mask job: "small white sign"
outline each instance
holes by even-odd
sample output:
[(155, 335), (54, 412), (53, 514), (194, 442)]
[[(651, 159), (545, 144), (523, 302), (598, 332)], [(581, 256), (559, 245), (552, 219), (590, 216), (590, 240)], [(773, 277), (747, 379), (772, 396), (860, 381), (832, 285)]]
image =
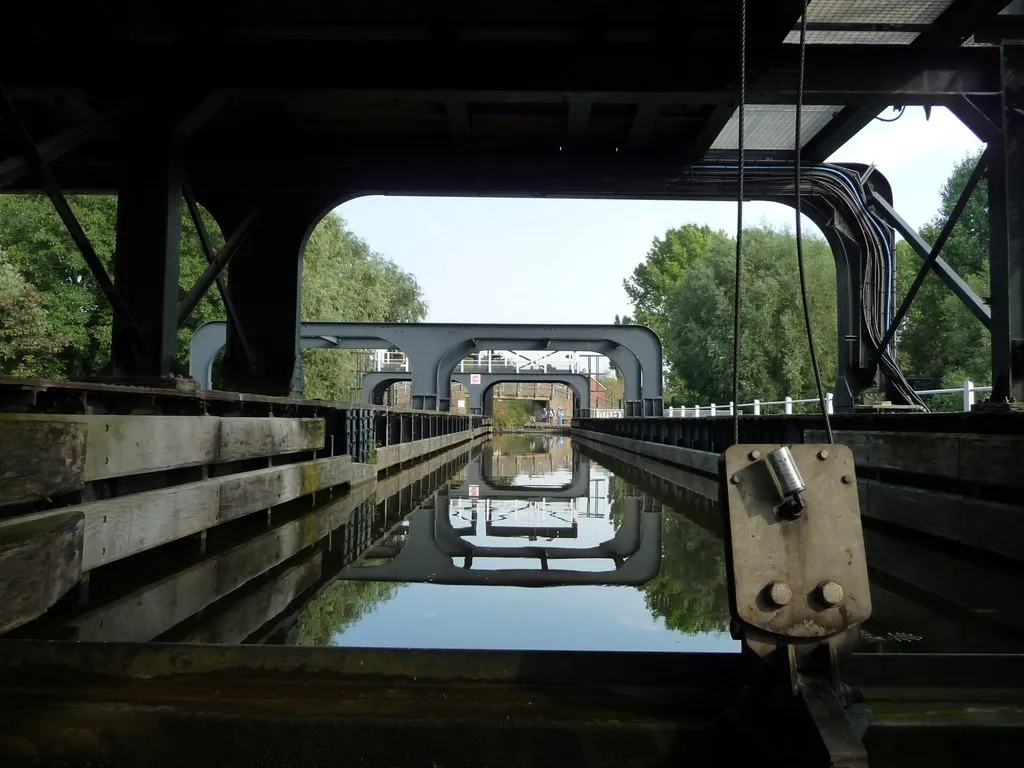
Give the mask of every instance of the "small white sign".
[(469, 485), (469, 497), (479, 497), (479, 485)]
[(477, 385), (481, 384), (481, 374), (475, 373), (470, 375), (470, 385)]
[(465, 400), (460, 398), (457, 402), (457, 407), (461, 409), (466, 407), (465, 406)]

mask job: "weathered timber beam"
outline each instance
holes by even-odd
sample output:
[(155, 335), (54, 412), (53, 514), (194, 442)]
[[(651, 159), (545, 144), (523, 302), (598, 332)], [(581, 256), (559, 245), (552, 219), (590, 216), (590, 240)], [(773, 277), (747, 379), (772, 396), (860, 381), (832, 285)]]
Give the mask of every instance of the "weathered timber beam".
[(75, 585), (81, 577), (84, 534), (84, 517), (81, 512), (59, 510), (0, 521), (0, 634), (40, 616)]
[(326, 430), (322, 419), (301, 419), (245, 417), (130, 415), (81, 415), (0, 413), (0, 445), (4, 446), (0, 477), (0, 506), (35, 501), (82, 489), (86, 482), (166, 470), (323, 449)]

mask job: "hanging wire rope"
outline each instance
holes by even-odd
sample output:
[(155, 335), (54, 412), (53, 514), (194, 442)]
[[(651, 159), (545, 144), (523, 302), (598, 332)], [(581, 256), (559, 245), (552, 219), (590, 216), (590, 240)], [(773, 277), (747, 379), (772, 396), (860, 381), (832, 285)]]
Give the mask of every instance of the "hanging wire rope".
[(811, 364), (814, 375), (817, 393), (829, 444), (834, 443), (834, 439), (817, 357), (810, 312), (803, 247), (802, 228), (801, 152), (802, 148), (801, 133), (803, 92), (804, 88), (807, 20), (807, 12), (808, 0), (804, 0), (801, 18), (799, 52), (799, 69), (796, 104), (795, 121), (794, 171), (795, 193), (795, 236), (802, 305)]
[(745, 165), (744, 146), (744, 130), (746, 91), (747, 0), (741, 0), (740, 41), (740, 95), (738, 107), (738, 136), (737, 140), (738, 156), (737, 228), (736, 241), (733, 331), (733, 361), (732, 411), (733, 443), (739, 443), (739, 416), (740, 350), (740, 320), (742, 273), (743, 206), (744, 198)]

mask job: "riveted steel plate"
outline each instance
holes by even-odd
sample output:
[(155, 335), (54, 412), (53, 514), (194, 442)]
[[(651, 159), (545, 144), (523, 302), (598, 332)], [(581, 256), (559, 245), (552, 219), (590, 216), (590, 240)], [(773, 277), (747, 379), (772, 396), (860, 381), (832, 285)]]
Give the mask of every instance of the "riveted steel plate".
[[(872, 610), (853, 456), (849, 448), (841, 445), (788, 445), (806, 485), (804, 513), (797, 519), (787, 519), (777, 511), (783, 500), (765, 456), (781, 445), (741, 444), (730, 447), (721, 456), (720, 465), (726, 520), (727, 560), (734, 618), (745, 625), (792, 642), (809, 642), (836, 635), (867, 620)], [(772, 601), (772, 584), (786, 584), (793, 595), (784, 606)], [(827, 603), (842, 594), (835, 606)]]

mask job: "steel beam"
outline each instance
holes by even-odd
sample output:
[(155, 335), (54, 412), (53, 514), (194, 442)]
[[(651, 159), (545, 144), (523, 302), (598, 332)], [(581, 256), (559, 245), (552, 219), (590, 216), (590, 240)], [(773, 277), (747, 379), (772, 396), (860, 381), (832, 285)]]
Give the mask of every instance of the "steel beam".
[(900, 306), (895, 314), (885, 335), (879, 346), (879, 355), (886, 349), (899, 328), (928, 273), (933, 269), (942, 249), (960, 218), (976, 187), (987, 169), (990, 150), (986, 151), (980, 158), (952, 210), (939, 235), (930, 250)]
[(991, 170), (989, 177), (990, 270), (991, 279), (993, 392), (991, 402), (1024, 401), (1024, 99), (1020, 93), (1024, 82), (1024, 45), (1004, 44), (1001, 48), (1004, 91), (1001, 113), (1002, 137), (990, 144)]
[[(182, 183), (182, 193), (207, 263), (212, 265), (217, 255), (204, 222), (192, 189), (183, 174)], [(218, 274), (215, 279), (218, 291), (229, 319), (238, 330), (239, 341), (243, 348), (246, 359), (252, 360), (252, 351), (242, 331), (238, 315), (227, 289), (223, 276)]]
[(110, 303), (114, 316), (123, 320), (127, 329), (131, 327), (135, 349), (141, 354), (144, 345), (139, 327), (133, 318), (118, 290), (110, 279), (103, 264), (53, 176), (48, 166), (3, 88), (0, 88), (0, 115), (15, 129), (16, 137), (22, 147), (23, 157), (27, 158), (33, 169), (40, 177), (45, 191), (100, 288)]
[(81, 123), (40, 141), (36, 145), (37, 158), (25, 153), (8, 158), (0, 163), (0, 190), (33, 172), (39, 161), (45, 164), (51, 163), (77, 148), (99, 137), (112, 133), (135, 108), (127, 106), (99, 113)]
[[(627, 94), (634, 104), (644, 95), (663, 94), (692, 103), (734, 101), (735, 50), (693, 48), (666, 50), (644, 44), (577, 45), (413, 42), (375, 43), (306, 40), (299, 44), (191, 46), (187, 52), (174, 46), (120, 52), (115, 49), (80, 58), (75, 68), (48, 69), (45, 51), (31, 50), (38, 67), (13, 67), (25, 54), (14, 45), (0, 50), (0, 68), (15, 74), (11, 87), (87, 87), (96, 82), (152, 86), (152, 71), (173, 71), (186, 82), (193, 74), (213, 90), (237, 92), (246, 89), (294, 89), (294, 71), (302, 71), (306, 89), (341, 91), (336, 71), (360, 71), (360, 92), (387, 94), (398, 101), (420, 92), (463, 96), (472, 102), (474, 93), (485, 92), (510, 102), (534, 100), (530, 94), (562, 94), (601, 103), (611, 94)], [(901, 103), (963, 93), (992, 93), (998, 91), (998, 55), (988, 48), (934, 49), (879, 45), (851, 46), (811, 45), (807, 47), (805, 103), (846, 103), (896, 99)], [(751, 102), (791, 103), (795, 97), (799, 58), (798, 46), (782, 46), (750, 73), (748, 83)], [(75, 51), (62, 50), (64, 58), (75, 58)], [(412, 59), (418, 63), (411, 71), (404, 63)], [(286, 69), (275, 64), (283, 59), (291, 63)]]
[[(238, 252), (231, 260), (227, 283), (229, 293), (237, 311), (238, 326), (229, 322), (223, 370), (225, 386), (239, 391), (288, 396), (300, 395), (304, 389), (299, 343), (303, 254), (307, 236), (320, 212), (299, 190), (277, 188), (267, 197), (247, 200), (235, 198), (226, 212), (207, 206), (220, 223), (230, 242), (258, 203), (260, 213), (250, 225), (250, 234), (238, 246)], [(238, 330), (248, 342), (252, 358), (247, 358)]]
[[(167, 377), (173, 375), (177, 350), (177, 327), (175, 316), (179, 286), (181, 208), (181, 162), (179, 141), (162, 114), (149, 114), (133, 125), (130, 135), (125, 138), (127, 159), (118, 191), (114, 269), (115, 283), (135, 322), (130, 322), (117, 313), (113, 318), (111, 336), (111, 360), (114, 377)], [(140, 351), (134, 341), (135, 332), (142, 334), (143, 346)]]
[[(902, 50), (911, 58), (919, 56), (922, 61), (936, 55), (940, 57), (947, 51), (965, 50), (959, 47), (972, 33), (975, 27), (985, 19), (998, 13), (1006, 4), (1006, 0), (953, 0), (937, 19), (908, 46), (890, 46)], [(893, 96), (874, 101), (870, 109), (847, 106), (803, 146), (802, 157), (805, 162), (822, 162), (828, 159), (848, 141), (870, 123), (879, 112), (887, 106), (907, 106), (917, 102)], [(955, 97), (971, 94), (964, 92), (949, 94)], [(836, 104), (850, 104), (846, 100)], [(833, 46), (841, 49), (849, 46)]]
[[(202, 325), (194, 332), (190, 341), (190, 375), (202, 389), (211, 389), (213, 363), (227, 339), (227, 324), (222, 321), (212, 321)], [(361, 335), (361, 331), (347, 332), (344, 326), (361, 324), (330, 324), (337, 330), (330, 334), (318, 333), (314, 326), (323, 324), (303, 322), (300, 327), (299, 346), (303, 348), (388, 349), (397, 347), (394, 342), (384, 338)], [(585, 347), (608, 357), (621, 367), (624, 379), (624, 395), (627, 415), (642, 416), (642, 367), (637, 357), (625, 347), (607, 342), (587, 343)], [(455, 367), (460, 360), (485, 346), (457, 346), (455, 354), (449, 352), (441, 366), (450, 371), (447, 375), (448, 387), (439, 387), (438, 391), (445, 393), (442, 397), (450, 403), (450, 383)], [(567, 342), (566, 350), (576, 348), (580, 342)], [(443, 381), (445, 377), (440, 375), (437, 381)], [(455, 360), (449, 366), (448, 360)]]
[[(590, 377), (584, 374), (568, 373), (516, 373), (456, 372), (451, 375), (451, 380), (456, 382), (467, 388), (470, 394), (470, 413), (474, 415), (493, 415), (486, 412), (485, 401), (488, 392), (498, 384), (523, 382), (553, 384), (563, 384), (572, 389), (575, 395), (573, 415), (586, 415), (590, 408)], [(367, 404), (382, 405), (384, 392), (393, 384), (412, 380), (412, 372), (394, 372), (364, 372), (362, 384), (363, 402)], [(479, 376), (480, 384), (472, 384), (472, 376)]]
[(899, 215), (889, 202), (878, 196), (873, 196), (871, 204), (881, 216), (901, 234), (924, 261), (932, 260), (931, 268), (978, 319), (988, 328), (992, 328), (992, 315), (991, 310), (976, 293), (956, 272), (945, 260), (936, 255), (932, 259), (932, 246), (925, 241), (922, 236)]
[[(177, 328), (182, 326), (213, 283), (220, 280), (221, 274), (250, 233), (258, 212), (258, 208), (253, 208), (250, 212), (235, 228), (222, 249), (212, 259), (207, 255), (208, 265), (178, 306), (177, 315)], [(196, 214), (194, 220), (201, 221)]]

